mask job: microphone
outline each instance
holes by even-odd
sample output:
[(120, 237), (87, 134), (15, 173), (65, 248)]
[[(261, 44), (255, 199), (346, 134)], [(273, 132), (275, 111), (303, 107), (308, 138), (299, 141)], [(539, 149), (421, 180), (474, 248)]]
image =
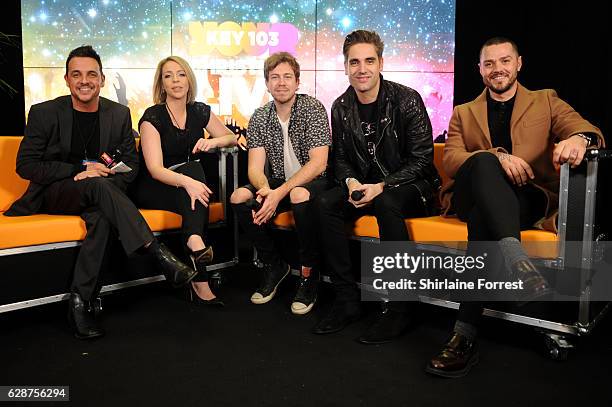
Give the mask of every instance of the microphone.
[(251, 198), (245, 202), (245, 205), (250, 209), (256, 212), (257, 212), (261, 209), (262, 205), (261, 202), (257, 201), (255, 198)]
[(365, 195), (363, 191), (358, 190), (354, 190), (351, 194), (351, 198), (353, 201), (357, 201), (361, 200), (364, 196)]

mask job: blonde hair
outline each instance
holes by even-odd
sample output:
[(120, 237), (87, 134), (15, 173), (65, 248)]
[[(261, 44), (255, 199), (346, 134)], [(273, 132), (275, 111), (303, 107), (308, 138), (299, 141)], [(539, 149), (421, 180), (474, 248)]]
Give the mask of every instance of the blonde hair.
[(166, 102), (166, 93), (163, 87), (163, 67), (167, 62), (172, 61), (180, 65), (186, 74), (189, 87), (187, 95), (187, 104), (192, 104), (195, 100), (195, 96), (197, 92), (197, 84), (194, 72), (186, 60), (178, 56), (168, 56), (160, 61), (157, 66), (153, 87), (153, 100), (155, 104), (161, 104)]

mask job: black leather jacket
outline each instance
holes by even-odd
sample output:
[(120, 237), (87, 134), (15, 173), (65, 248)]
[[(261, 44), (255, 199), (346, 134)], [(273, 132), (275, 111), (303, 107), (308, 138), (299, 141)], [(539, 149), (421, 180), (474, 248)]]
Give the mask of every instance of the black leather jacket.
[(344, 186), (346, 178), (354, 178), (363, 182), (367, 175), (371, 165), (378, 165), (384, 175), (385, 189), (407, 184), (415, 184), (422, 196), (429, 201), (437, 192), (440, 186), (440, 178), (433, 164), (433, 140), (431, 123), (421, 97), (417, 91), (397, 83), (383, 80), (381, 75), (381, 85), (378, 98), (379, 118), (379, 131), (377, 135), (375, 155), (376, 160), (372, 161), (368, 156), (365, 138), (361, 128), (356, 93), (350, 85), (345, 93), (335, 100), (331, 109), (334, 171), (336, 180)]

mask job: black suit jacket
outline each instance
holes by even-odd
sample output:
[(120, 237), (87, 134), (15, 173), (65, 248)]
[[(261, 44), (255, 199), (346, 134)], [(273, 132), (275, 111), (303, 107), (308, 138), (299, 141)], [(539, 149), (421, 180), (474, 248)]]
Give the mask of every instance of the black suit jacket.
[[(24, 137), (19, 148), (16, 165), (17, 173), (23, 178), (30, 181), (28, 188), (22, 197), (17, 200), (4, 214), (8, 216), (20, 216), (38, 213), (42, 204), (42, 193), (47, 185), (66, 178), (75, 176), (78, 170), (68, 161), (71, 147), (73, 120), (71, 96), (62, 96), (55, 99), (34, 105), (30, 109)], [(114, 183), (124, 190), (136, 177), (139, 163), (136, 151), (129, 108), (107, 99), (100, 97), (99, 107), (100, 123), (100, 152), (112, 152), (118, 149), (122, 152), (121, 160), (132, 168), (131, 172), (114, 175)]]

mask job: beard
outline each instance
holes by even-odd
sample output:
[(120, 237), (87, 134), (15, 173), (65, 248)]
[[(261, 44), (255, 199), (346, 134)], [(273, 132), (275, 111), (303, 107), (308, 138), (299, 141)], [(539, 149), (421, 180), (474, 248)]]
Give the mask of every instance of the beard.
[(507, 84), (501, 87), (496, 87), (493, 83), (492, 81), (487, 79), (485, 82), (485, 86), (491, 91), (497, 94), (502, 94), (506, 92), (513, 87), (517, 80), (517, 77), (518, 76), (514, 75), (509, 77)]
[(281, 96), (273, 96), (274, 101), (275, 101), (280, 104), (285, 104), (291, 102), (295, 96), (295, 93), (291, 94), (285, 94)]

